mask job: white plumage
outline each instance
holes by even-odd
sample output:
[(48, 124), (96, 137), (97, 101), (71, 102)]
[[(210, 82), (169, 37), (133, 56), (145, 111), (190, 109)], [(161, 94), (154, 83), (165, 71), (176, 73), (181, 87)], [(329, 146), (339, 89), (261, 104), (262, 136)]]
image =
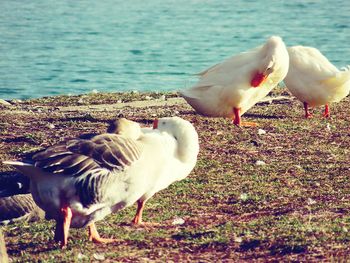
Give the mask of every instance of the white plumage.
[(217, 117), (225, 117), (232, 118), (236, 125), (241, 125), (240, 116), (243, 114), (271, 91), (279, 82), (283, 80), (288, 71), (289, 61), (288, 53), (284, 43), (280, 37), (274, 36), (269, 38), (265, 44), (256, 48), (232, 57), (200, 73), (200, 78), (198, 83), (190, 89), (180, 91), (181, 94), (190, 105), (199, 113), (206, 116)]
[[(109, 133), (98, 135), (89, 140), (78, 139), (69, 141), (63, 144), (53, 146), (33, 156), (33, 162), (29, 163), (8, 161), (3, 163), (12, 165), (31, 179), (31, 190), (34, 200), (46, 213), (46, 218), (52, 218), (56, 220), (55, 240), (60, 241), (63, 248), (67, 243), (69, 227), (80, 227), (89, 226), (90, 240), (97, 242), (109, 242), (114, 240), (100, 238), (93, 222), (103, 219), (106, 215), (138, 202), (138, 210), (133, 223), (142, 223), (142, 212), (145, 202), (157, 192), (165, 188), (175, 181), (183, 179), (188, 176), (195, 165), (199, 149), (198, 136), (194, 128), (189, 122), (178, 117), (162, 118), (155, 122), (154, 129), (145, 128), (141, 130), (139, 125), (125, 123), (116, 130), (122, 134), (113, 134)], [(131, 137), (121, 131), (131, 128)]]
[(349, 94), (350, 88), (350, 72), (349, 67), (339, 71), (320, 51), (315, 48), (302, 46), (295, 46), (287, 48), (288, 50), (290, 61), (289, 71), (284, 81), (287, 87), (295, 97), (304, 103), (305, 113), (306, 118), (312, 116), (308, 110), (308, 106), (312, 107), (317, 106), (326, 105), (324, 116), (329, 118), (329, 108), (328, 104), (332, 102), (338, 102)]

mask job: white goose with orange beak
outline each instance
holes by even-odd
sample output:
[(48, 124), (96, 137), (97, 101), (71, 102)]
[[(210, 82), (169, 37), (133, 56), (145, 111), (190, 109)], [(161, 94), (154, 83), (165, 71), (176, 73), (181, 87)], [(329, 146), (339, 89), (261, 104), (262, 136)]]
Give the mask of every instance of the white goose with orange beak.
[(178, 117), (170, 118), (162, 118), (155, 121), (153, 128), (141, 128), (137, 123), (121, 121), (114, 130), (118, 133), (106, 133), (95, 136), (90, 139), (75, 139), (50, 147), (45, 150), (34, 155), (31, 161), (22, 162), (16, 161), (9, 161), (3, 162), (15, 167), (31, 179), (31, 191), (34, 201), (45, 211), (47, 219), (52, 219), (56, 220), (55, 240), (59, 242), (62, 248), (67, 247), (69, 227), (78, 228), (88, 226), (89, 232), (89, 240), (99, 243), (113, 242), (115, 239), (106, 239), (99, 236), (94, 223), (107, 215), (138, 202), (137, 212), (133, 221), (136, 225), (142, 223), (142, 212), (146, 201), (159, 191), (167, 187), (172, 183), (186, 178), (195, 166), (199, 149), (197, 132), (191, 123)]
[[(239, 54), (228, 59), (198, 74), (200, 78), (198, 83), (190, 89), (182, 90), (179, 92), (191, 106), (200, 114), (211, 117), (224, 117), (231, 118), (236, 125), (245, 125), (241, 120), (241, 116), (248, 110), (268, 94), (278, 83), (282, 81), (288, 72), (289, 62), (289, 57), (284, 43), (280, 37), (271, 36), (264, 45)], [(246, 123), (248, 127), (251, 124)]]

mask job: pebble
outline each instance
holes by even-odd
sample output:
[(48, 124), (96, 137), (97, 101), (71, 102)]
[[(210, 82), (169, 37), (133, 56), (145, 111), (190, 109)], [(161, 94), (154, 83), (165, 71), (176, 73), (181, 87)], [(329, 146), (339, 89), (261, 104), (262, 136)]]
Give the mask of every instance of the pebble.
[(243, 201), (246, 201), (248, 198), (248, 194), (246, 193), (242, 193), (239, 198)]
[(2, 99), (1, 99), (0, 100), (0, 104), (2, 105), (9, 106), (12, 104), (7, 101)]
[(48, 126), (47, 127), (50, 129), (54, 129), (55, 127), (55, 125), (51, 123), (46, 125)]
[(262, 166), (267, 164), (263, 161), (257, 160), (255, 163), (255, 165)]
[(102, 261), (103, 260), (105, 260), (105, 256), (102, 254), (94, 253), (93, 255), (94, 259)]
[(307, 204), (310, 205), (316, 204), (316, 201), (310, 198), (307, 199)]
[(266, 131), (262, 129), (258, 129), (258, 135), (262, 135), (266, 134)]
[(81, 253), (78, 253), (77, 258), (79, 260), (81, 260), (87, 258), (87, 256)]
[(172, 225), (183, 225), (185, 222), (185, 220), (181, 218), (175, 218), (172, 223)]
[(234, 240), (235, 242), (240, 243), (244, 240), (240, 237), (235, 237)]

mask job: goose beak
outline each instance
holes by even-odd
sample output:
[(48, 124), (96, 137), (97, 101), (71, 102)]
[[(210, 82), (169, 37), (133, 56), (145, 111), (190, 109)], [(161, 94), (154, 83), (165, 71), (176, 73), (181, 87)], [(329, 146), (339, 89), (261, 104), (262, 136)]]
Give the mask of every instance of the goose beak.
[(255, 88), (255, 87), (259, 87), (266, 79), (268, 76), (268, 74), (261, 73), (257, 72), (252, 79), (250, 85), (251, 83), (251, 86)]
[(155, 119), (153, 123), (153, 129), (157, 129), (158, 127), (158, 119)]

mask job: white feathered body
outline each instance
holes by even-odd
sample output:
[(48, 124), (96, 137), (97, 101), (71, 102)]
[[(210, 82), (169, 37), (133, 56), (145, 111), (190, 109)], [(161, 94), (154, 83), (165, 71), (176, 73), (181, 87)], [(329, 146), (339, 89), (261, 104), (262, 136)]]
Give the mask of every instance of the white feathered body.
[[(279, 37), (271, 37), (269, 41), (264, 45), (242, 53), (232, 57), (200, 73), (200, 78), (197, 84), (189, 89), (181, 90), (180, 93), (191, 106), (199, 113), (205, 116), (218, 117), (233, 117), (233, 108), (239, 108), (241, 115), (267, 95), (286, 75), (288, 71), (289, 60), (285, 45)], [(274, 57), (278, 62), (278, 66), (274, 72), (270, 74), (266, 81), (260, 87), (251, 87), (251, 81), (254, 75), (259, 69), (261, 63), (266, 61), (267, 57)], [(269, 42), (272, 38), (274, 43)]]
[(301, 101), (307, 103), (311, 106), (318, 106), (325, 105), (331, 102), (338, 102), (349, 94), (350, 88), (350, 72), (349, 68), (343, 70), (339, 70), (318, 50), (312, 47), (298, 46), (288, 47), (288, 50), (290, 61), (289, 71), (284, 81), (287, 87), (293, 95)]
[[(92, 222), (103, 219), (107, 215), (131, 205), (140, 199), (146, 200), (175, 181), (183, 179), (188, 175), (195, 165), (199, 148), (197, 134), (193, 128), (192, 134), (190, 134), (193, 148), (188, 153), (190, 157), (185, 160), (181, 160), (178, 155), (180, 146), (173, 136), (157, 130), (145, 130), (144, 134), (135, 142), (141, 146), (142, 150), (137, 160), (120, 170), (118, 169), (112, 170), (104, 168), (93, 169), (82, 175), (76, 177), (72, 176), (68, 176), (58, 173), (55, 174), (46, 172), (41, 169), (30, 164), (19, 162), (4, 162), (14, 166), (24, 174), (30, 177), (31, 181), (31, 191), (35, 201), (46, 213), (46, 218), (59, 220), (60, 214), (60, 208), (64, 204), (68, 205), (72, 210), (73, 217), (72, 218), (71, 227), (80, 228)], [(86, 205), (82, 200), (82, 197), (87, 199)], [(90, 177), (84, 181), (84, 177)]]

